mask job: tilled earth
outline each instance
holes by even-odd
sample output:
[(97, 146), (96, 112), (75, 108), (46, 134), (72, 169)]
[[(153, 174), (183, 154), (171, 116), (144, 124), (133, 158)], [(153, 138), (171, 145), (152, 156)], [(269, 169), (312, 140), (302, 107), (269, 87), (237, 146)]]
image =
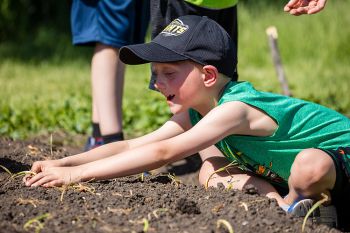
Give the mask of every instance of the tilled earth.
[[(175, 172), (175, 176), (164, 175), (134, 176), (105, 181), (84, 183), (62, 188), (35, 188), (25, 187), (22, 182), (22, 177), (11, 177), (4, 169), (0, 168), (0, 232), (146, 232), (260, 232), (301, 232), (302, 219), (293, 218), (280, 209), (275, 201), (257, 195), (254, 187), (248, 187), (245, 191), (226, 190), (222, 187), (205, 189), (196, 183), (197, 172), (185, 174), (174, 166), (170, 171)], [(24, 142), (0, 138), (0, 164), (8, 169), (11, 173), (15, 174), (21, 171), (29, 170), (33, 161), (67, 156), (77, 151), (70, 148), (42, 143), (39, 139)], [(305, 232), (339, 232), (322, 225), (312, 224), (309, 220), (306, 225)]]

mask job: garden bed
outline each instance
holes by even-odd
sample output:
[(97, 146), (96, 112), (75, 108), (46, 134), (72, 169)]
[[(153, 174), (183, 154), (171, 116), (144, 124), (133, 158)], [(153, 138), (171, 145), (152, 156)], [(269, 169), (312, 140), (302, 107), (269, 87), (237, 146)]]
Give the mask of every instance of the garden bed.
[[(279, 208), (276, 202), (256, 194), (254, 187), (250, 187), (243, 191), (226, 190), (222, 187), (205, 189), (196, 183), (197, 171), (186, 175), (178, 171), (176, 176), (161, 175), (139, 176), (133, 176), (98, 182), (90, 182), (63, 188), (34, 188), (23, 186), (22, 177), (10, 178), (10, 174), (3, 169), (0, 169), (0, 232), (107, 232), (229, 232), (231, 227), (236, 232), (301, 232), (303, 219), (294, 218), (285, 214), (283, 210)], [(43, 143), (38, 140), (25, 141), (15, 141), (8, 139), (0, 138), (0, 165), (5, 166), (13, 174), (25, 170), (29, 170), (33, 161), (67, 156), (77, 150), (60, 146), (54, 146)], [(305, 232), (336, 232), (338, 230), (307, 222)]]

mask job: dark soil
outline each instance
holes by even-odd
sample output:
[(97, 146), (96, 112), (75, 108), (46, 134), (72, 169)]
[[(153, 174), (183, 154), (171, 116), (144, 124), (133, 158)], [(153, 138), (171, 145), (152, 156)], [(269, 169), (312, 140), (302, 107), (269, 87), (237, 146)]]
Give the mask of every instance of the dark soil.
[[(0, 168), (0, 232), (100, 232), (229, 232), (225, 224), (217, 224), (224, 220), (228, 222), (235, 232), (301, 232), (302, 220), (285, 214), (283, 210), (279, 208), (276, 202), (256, 194), (253, 186), (244, 191), (226, 190), (222, 187), (206, 190), (196, 183), (197, 172), (183, 174), (183, 167), (182, 163), (172, 167), (172, 171), (177, 173), (176, 178), (172, 179), (166, 175), (148, 175), (142, 181), (140, 176), (134, 176), (105, 181), (85, 183), (78, 187), (54, 188), (35, 188), (25, 187), (22, 183), (22, 177), (11, 179), (8, 173)], [(51, 146), (36, 140), (24, 142), (0, 138), (0, 164), (14, 173), (30, 169), (32, 162), (38, 160), (65, 157), (78, 150), (60, 146)], [(310, 220), (306, 226), (306, 232), (337, 232), (337, 229), (331, 229), (323, 225), (312, 224)], [(180, 179), (181, 183), (175, 180)]]

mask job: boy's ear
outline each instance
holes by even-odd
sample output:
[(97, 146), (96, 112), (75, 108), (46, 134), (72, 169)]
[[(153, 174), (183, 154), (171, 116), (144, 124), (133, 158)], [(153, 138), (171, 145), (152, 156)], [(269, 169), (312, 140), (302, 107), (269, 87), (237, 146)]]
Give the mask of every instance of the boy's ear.
[(204, 81), (203, 79), (205, 86), (207, 86), (208, 87), (214, 85), (216, 82), (219, 76), (219, 73), (216, 67), (211, 65), (205, 65), (204, 67), (203, 65)]

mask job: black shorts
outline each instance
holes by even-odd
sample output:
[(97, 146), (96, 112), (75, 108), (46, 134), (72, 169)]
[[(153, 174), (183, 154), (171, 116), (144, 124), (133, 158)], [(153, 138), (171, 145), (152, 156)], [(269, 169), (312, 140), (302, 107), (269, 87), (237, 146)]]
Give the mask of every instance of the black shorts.
[(338, 215), (339, 227), (342, 231), (350, 231), (350, 222), (348, 216), (348, 211), (350, 208), (350, 147), (340, 147), (334, 150), (328, 150), (322, 149), (333, 159), (336, 169), (336, 182), (333, 189), (331, 190), (332, 202), (335, 206), (337, 210)]
[(210, 9), (202, 7), (197, 6), (189, 3), (183, 0), (151, 0), (151, 21), (152, 29), (151, 34), (152, 38), (159, 34), (170, 22), (179, 17), (185, 15), (194, 15), (207, 16), (214, 20), (222, 26), (228, 33), (237, 46), (237, 37), (238, 33), (237, 28), (237, 6), (235, 6), (223, 9)]
[(328, 154), (332, 158), (335, 165), (336, 171), (336, 181), (334, 187), (331, 191), (332, 199), (335, 202), (342, 199), (344, 195), (344, 192), (348, 192), (350, 189), (350, 147), (340, 147), (334, 150), (328, 149), (320, 149), (322, 150)]
[[(237, 5), (232, 7), (221, 9), (211, 9), (198, 6), (189, 3), (183, 0), (150, 0), (150, 8), (151, 14), (150, 18), (151, 30), (151, 34), (152, 38), (156, 37), (167, 25), (175, 19), (181, 16), (186, 15), (194, 15), (207, 16), (214, 20), (222, 26), (228, 33), (236, 46), (236, 52), (237, 50), (238, 35), (237, 12)], [(155, 79), (152, 77), (149, 86), (150, 89), (155, 90), (154, 86)]]

